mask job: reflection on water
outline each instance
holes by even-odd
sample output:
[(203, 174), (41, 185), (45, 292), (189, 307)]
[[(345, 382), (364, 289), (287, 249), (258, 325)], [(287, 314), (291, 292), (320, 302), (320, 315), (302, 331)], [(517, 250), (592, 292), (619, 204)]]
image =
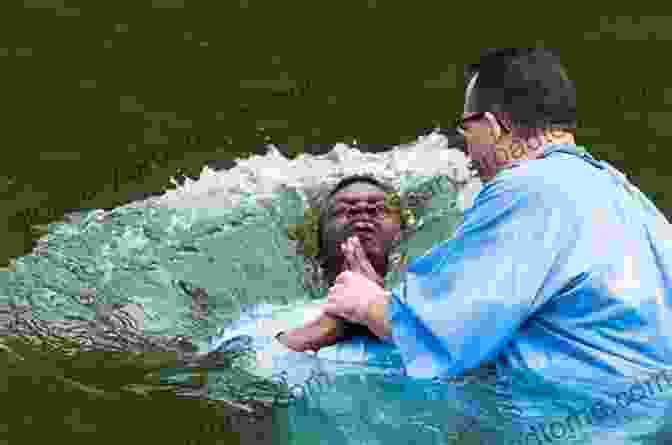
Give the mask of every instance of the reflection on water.
[[(326, 157), (305, 156), (291, 162), (275, 153), (241, 162), (229, 172), (214, 173), (205, 169), (199, 181), (190, 181), (157, 199), (109, 210), (84, 212), (66, 223), (51, 225), (34, 253), (17, 259), (14, 273), (0, 272), (2, 303), (31, 308), (32, 315), (48, 324), (68, 323), (83, 332), (109, 323), (118, 309), (144, 337), (158, 339), (155, 350), (167, 350), (171, 344), (176, 354), (205, 363), (203, 355), (212, 337), (254, 325), (248, 335), (228, 342), (222, 357), (212, 357), (209, 372), (196, 371), (193, 364), (157, 360), (134, 376), (154, 382), (179, 384), (181, 397), (223, 399), (244, 411), (260, 396), (274, 413), (274, 441), (286, 438), (295, 444), (453, 443), (591, 443), (598, 443), (595, 429), (615, 434), (625, 429), (631, 444), (638, 435), (648, 434), (665, 412), (612, 425), (600, 424), (591, 417), (591, 429), (577, 429), (570, 438), (568, 426), (548, 419), (563, 419), (592, 399), (575, 391), (519, 388), (485, 369), (484, 375), (451, 382), (412, 380), (405, 377), (399, 363), (349, 364), (306, 353), (289, 353), (277, 361), (286, 373), (284, 381), (260, 380), (259, 352), (273, 333), (258, 327), (263, 316), (271, 321), (280, 308), (295, 310), (311, 303), (312, 295), (304, 282), (304, 262), (294, 251), (285, 229), (301, 220), (307, 200), (348, 173), (373, 173), (395, 184), (401, 191), (428, 191), (434, 196), (417, 215), (419, 232), (402, 247), (410, 258), (425, 252), (433, 243), (449, 237), (470, 197), (456, 192), (452, 184), (462, 183), (463, 191), (478, 188), (464, 179), (469, 177), (464, 157), (437, 136), (381, 154), (362, 154), (339, 145)], [(255, 389), (240, 404), (241, 388)], [(292, 390), (282, 402), (277, 395), (282, 388)], [(432, 177), (452, 178), (443, 184)], [(387, 279), (389, 285), (399, 281), (398, 276)], [(135, 385), (133, 391), (150, 391)]]

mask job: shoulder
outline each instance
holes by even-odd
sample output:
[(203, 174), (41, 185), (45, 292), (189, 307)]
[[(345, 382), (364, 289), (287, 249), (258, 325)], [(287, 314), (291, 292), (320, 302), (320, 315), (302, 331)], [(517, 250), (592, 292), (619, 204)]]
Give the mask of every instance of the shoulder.
[(503, 171), (487, 185), (494, 191), (501, 192), (513, 192), (535, 194), (564, 194), (585, 191), (591, 184), (597, 182), (600, 175), (594, 167), (573, 156), (559, 155), (525, 162), (515, 168)]
[(562, 156), (555, 156), (547, 158), (529, 161), (515, 168), (502, 172), (489, 183), (485, 184), (474, 200), (474, 205), (471, 210), (476, 212), (483, 211), (490, 213), (495, 209), (499, 212), (507, 212), (517, 209), (525, 208), (541, 210), (546, 209), (555, 214), (560, 210), (566, 217), (576, 213), (582, 202), (590, 206), (594, 196), (589, 190), (600, 189), (595, 169), (579, 159)]
[(474, 207), (478, 207), (490, 202), (496, 201), (500, 202), (505, 201), (511, 201), (511, 202), (530, 199), (540, 194), (548, 185), (541, 176), (530, 171), (530, 169), (521, 166), (519, 168), (506, 170), (499, 173), (495, 178), (483, 185), (474, 202)]

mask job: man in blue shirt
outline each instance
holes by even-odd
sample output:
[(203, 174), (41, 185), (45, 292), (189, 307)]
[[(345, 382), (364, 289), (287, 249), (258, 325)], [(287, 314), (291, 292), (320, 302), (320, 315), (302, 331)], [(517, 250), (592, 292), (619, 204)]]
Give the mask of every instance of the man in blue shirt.
[(609, 164), (594, 160), (583, 147), (575, 146), (576, 111), (574, 86), (556, 55), (544, 49), (508, 49), (485, 52), (479, 64), (468, 67), (464, 112), (458, 127), (466, 139), (466, 151), (484, 184), (453, 239), (442, 242), (409, 265), (405, 282), (390, 292), (356, 272), (346, 271), (338, 276), (323, 311), (327, 314), (365, 325), (378, 337), (395, 343), (401, 353), (408, 375), (418, 377), (454, 377), (494, 360), (499, 371), (517, 371), (552, 382), (581, 381), (615, 386), (672, 369), (672, 232), (669, 223), (650, 201)]

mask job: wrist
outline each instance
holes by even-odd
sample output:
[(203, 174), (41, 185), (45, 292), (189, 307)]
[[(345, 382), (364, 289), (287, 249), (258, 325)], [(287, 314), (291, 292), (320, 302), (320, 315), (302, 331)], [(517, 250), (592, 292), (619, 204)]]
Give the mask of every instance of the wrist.
[(383, 289), (378, 297), (367, 306), (366, 324), (371, 332), (381, 339), (386, 340), (391, 336), (391, 327), (387, 318), (388, 305), (390, 304), (391, 298), (391, 292)]

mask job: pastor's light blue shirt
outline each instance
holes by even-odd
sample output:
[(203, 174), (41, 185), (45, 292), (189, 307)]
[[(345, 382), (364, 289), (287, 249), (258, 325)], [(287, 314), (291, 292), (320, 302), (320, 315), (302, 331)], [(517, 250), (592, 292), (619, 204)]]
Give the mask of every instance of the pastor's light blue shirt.
[(546, 145), (546, 158), (527, 162), (503, 172), (481, 189), (454, 238), (441, 243), (409, 265), (406, 281), (393, 290), (389, 313), (393, 339), (401, 353), (408, 375), (418, 377), (455, 377), (488, 361), (496, 361), (498, 369), (524, 371), (557, 382), (567, 378), (591, 381), (618, 381), (672, 366), (672, 230), (654, 205), (607, 163), (595, 161), (583, 148), (572, 145)]

